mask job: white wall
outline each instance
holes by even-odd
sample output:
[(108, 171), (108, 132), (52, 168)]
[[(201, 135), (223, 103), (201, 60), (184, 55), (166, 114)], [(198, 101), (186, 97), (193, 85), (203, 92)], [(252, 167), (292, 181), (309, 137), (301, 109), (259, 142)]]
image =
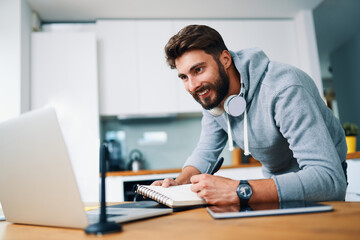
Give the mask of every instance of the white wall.
[(31, 10), (25, 0), (1, 0), (0, 3), (0, 83), (0, 122), (10, 118), (15, 117), (29, 109), (29, 53), (31, 26)]

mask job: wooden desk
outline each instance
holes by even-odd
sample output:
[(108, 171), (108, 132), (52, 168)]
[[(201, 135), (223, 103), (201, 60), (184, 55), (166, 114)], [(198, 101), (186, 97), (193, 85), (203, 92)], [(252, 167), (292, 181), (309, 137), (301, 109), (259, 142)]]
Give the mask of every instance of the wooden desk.
[[(220, 239), (267, 239), (300, 239), (304, 240), (315, 239), (360, 239), (360, 202), (327, 202), (333, 206), (335, 211), (331, 212), (278, 216), (274, 216), (247, 218), (215, 220), (207, 213), (205, 208), (198, 209), (175, 213), (165, 216), (129, 223), (123, 224), (123, 232), (119, 233), (101, 236), (101, 239), (125, 239), (130, 240), (143, 239), (147, 240), (156, 239), (156, 240), (163, 239), (169, 240), (178, 239), (184, 240), (189, 239), (199, 240)], [(34, 239), (38, 240), (45, 239), (99, 239), (95, 236), (86, 235), (83, 230), (80, 230), (21, 225), (0, 222), (0, 239)]]

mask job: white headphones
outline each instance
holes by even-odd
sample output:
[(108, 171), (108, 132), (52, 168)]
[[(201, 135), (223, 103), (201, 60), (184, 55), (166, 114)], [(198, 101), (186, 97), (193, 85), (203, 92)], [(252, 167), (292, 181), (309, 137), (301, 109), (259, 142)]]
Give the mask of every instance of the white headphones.
[(215, 116), (219, 116), (224, 113), (224, 110), (227, 114), (227, 121), (228, 133), (229, 151), (233, 151), (234, 149), (233, 140), (232, 136), (230, 123), (228, 115), (232, 116), (237, 117), (241, 115), (245, 112), (244, 121), (244, 135), (245, 143), (244, 141), (245, 147), (245, 155), (249, 155), (250, 153), (248, 145), (247, 128), (247, 118), (246, 109), (245, 92), (245, 88), (244, 84), (240, 78), (241, 89), (239, 94), (237, 95), (232, 95), (228, 97), (227, 98), (224, 103), (224, 107), (216, 107), (208, 111), (211, 115)]
[(226, 113), (232, 116), (236, 117), (242, 115), (244, 112), (246, 107), (245, 94), (245, 88), (243, 83), (241, 79), (241, 89), (239, 94), (237, 95), (231, 95), (227, 97), (224, 103), (224, 108), (218, 107), (216, 107), (208, 111), (211, 115), (215, 116), (219, 116), (226, 111)]
[(246, 102), (244, 98), (245, 94), (245, 90), (244, 85), (241, 81), (241, 90), (239, 94), (240, 95), (232, 95), (227, 98), (224, 103), (224, 110), (230, 115), (236, 117), (241, 115), (244, 113), (246, 106)]

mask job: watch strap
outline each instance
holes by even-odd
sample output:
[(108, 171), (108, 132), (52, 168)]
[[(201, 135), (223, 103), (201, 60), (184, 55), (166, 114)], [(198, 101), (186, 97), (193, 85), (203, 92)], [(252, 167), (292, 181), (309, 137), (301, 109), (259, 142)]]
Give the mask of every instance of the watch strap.
[(240, 180), (239, 186), (241, 184), (248, 184), (249, 185), (248, 181), (246, 180)]

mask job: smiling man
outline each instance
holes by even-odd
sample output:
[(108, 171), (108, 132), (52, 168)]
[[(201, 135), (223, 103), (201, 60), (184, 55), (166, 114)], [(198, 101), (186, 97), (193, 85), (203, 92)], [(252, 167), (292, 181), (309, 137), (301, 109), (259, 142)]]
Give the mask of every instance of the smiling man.
[[(198, 145), (185, 163), (181, 174), (175, 179), (167, 179), (153, 182), (153, 185), (169, 186), (189, 183), (193, 183), (191, 189), (210, 204), (226, 204), (276, 201), (303, 200), (325, 201), (330, 200), (344, 200), (347, 185), (346, 172), (346, 146), (344, 132), (340, 123), (324, 103), (312, 79), (302, 71), (292, 66), (272, 61), (259, 49), (247, 49), (236, 52), (229, 51), (219, 33), (210, 27), (202, 25), (191, 25), (186, 27), (170, 39), (165, 48), (168, 63), (171, 68), (177, 69), (179, 78), (183, 81), (184, 87), (203, 108), (202, 129)], [(237, 180), (205, 174), (214, 163), (228, 141), (230, 146), (234, 143), (263, 164), (264, 180)]]

